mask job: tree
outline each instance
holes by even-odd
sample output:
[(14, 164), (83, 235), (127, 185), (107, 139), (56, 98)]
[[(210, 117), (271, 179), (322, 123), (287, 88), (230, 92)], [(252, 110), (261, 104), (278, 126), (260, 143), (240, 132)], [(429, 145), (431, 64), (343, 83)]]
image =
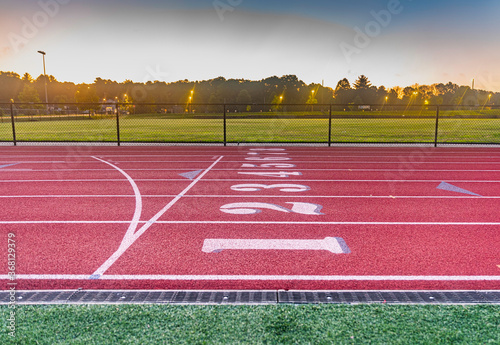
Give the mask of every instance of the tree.
[[(251, 108), (249, 104), (251, 103), (251, 97), (249, 93), (246, 89), (244, 89), (240, 91), (237, 97), (237, 103), (244, 105), (240, 107), (239, 106), (239, 111), (241, 111), (245, 110), (249, 111)], [(246, 107), (244, 106), (245, 104), (246, 106)]]
[(22, 78), (23, 81), (25, 82), (32, 83), (34, 80), (30, 74), (29, 73), (25, 73)]
[(27, 84), (26, 83), (23, 89), (18, 95), (18, 99), (23, 103), (40, 103), (41, 101), (38, 93), (34, 86)]
[(350, 82), (349, 82), (347, 78), (343, 78), (345, 79), (340, 80), (337, 84), (335, 91), (342, 90), (350, 90), (351, 88)]
[(85, 84), (81, 84), (78, 88), (77, 92), (75, 94), (75, 99), (77, 103), (88, 103), (81, 106), (80, 108), (84, 110), (97, 110), (100, 106), (96, 104), (88, 104), (91, 103), (95, 103), (99, 102), (99, 98), (97, 95), (96, 90), (94, 86), (89, 86)]
[(240, 91), (237, 97), (237, 103), (243, 104), (247, 104), (251, 103), (251, 97), (249, 93), (246, 89), (244, 89)]
[(272, 110), (275, 111), (279, 111), (282, 109), (283, 95), (275, 95), (273, 96), (272, 105), (273, 103)]
[(0, 102), (8, 102), (12, 99), (16, 98), (17, 95), (23, 90), (24, 83), (18, 73), (10, 72), (0, 72)]
[(317, 91), (319, 88), (320, 87), (315, 87), (317, 88), (313, 89), (309, 95), (308, 99), (306, 102), (306, 104), (311, 105), (311, 112), (315, 111), (314, 110), (314, 104), (317, 104), (318, 102), (317, 98), (316, 97)]
[[(23, 90), (19, 93), (18, 98), (22, 103), (40, 103), (41, 101), (38, 92), (32, 84), (25, 84)], [(35, 113), (34, 109), (37, 110), (36, 113), (38, 113), (38, 110), (43, 108), (42, 104), (23, 104), (20, 108), (27, 109), (28, 115), (29, 113), (32, 118)]]
[(357, 90), (364, 89), (369, 89), (372, 85), (369, 81), (367, 77), (364, 75), (360, 75), (354, 84), (354, 88)]

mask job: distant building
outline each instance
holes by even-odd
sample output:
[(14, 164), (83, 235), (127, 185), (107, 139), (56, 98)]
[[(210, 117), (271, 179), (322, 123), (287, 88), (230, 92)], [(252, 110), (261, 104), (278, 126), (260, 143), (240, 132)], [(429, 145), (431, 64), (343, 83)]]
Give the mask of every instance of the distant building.
[(117, 101), (112, 99), (108, 99), (110, 100), (105, 100), (102, 102), (100, 112), (108, 114), (115, 114), (116, 112), (116, 107)]

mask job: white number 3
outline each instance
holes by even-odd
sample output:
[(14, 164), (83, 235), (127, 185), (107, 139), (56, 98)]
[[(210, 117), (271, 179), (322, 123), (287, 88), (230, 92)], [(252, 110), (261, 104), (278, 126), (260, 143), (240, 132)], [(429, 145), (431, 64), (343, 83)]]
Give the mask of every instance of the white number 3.
[(272, 185), (256, 184), (238, 184), (240, 185), (235, 185), (230, 188), (234, 191), (248, 192), (259, 191), (263, 189), (267, 189), (280, 188), (280, 192), (304, 192), (310, 190), (310, 187), (304, 185), (292, 184), (276, 184)]

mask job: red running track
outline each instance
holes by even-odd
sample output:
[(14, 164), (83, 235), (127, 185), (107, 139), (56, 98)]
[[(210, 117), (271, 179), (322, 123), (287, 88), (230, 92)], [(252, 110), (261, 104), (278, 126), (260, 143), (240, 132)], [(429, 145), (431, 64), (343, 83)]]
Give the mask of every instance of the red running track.
[[(4, 257), (15, 252), (16, 289), (306, 289), (310, 290), (365, 289), (391, 290), (400, 289), (500, 289), (500, 148), (340, 147), (157, 147), (0, 147), (0, 236), (5, 242), (0, 251)], [(10, 282), (7, 269), (0, 277), (6, 284)]]

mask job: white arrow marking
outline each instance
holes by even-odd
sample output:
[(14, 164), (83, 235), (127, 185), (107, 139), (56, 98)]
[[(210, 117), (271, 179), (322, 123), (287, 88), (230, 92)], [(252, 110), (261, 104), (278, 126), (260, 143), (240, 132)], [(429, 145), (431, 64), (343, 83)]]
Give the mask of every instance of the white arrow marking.
[(198, 171), (194, 171), (178, 174), (181, 176), (189, 179), (192, 180), (202, 172), (204, 171), (202, 170), (196, 170)]
[(0, 169), (12, 166), (19, 164), (20, 163), (12, 163), (14, 164), (9, 164), (0, 166)]
[(325, 239), (319, 240), (302, 240), (280, 239), (205, 239), (203, 246), (202, 251), (208, 253), (216, 253), (225, 250), (325, 250), (335, 254), (346, 254), (350, 253), (350, 250), (345, 242), (342, 238), (334, 237), (326, 237)]

